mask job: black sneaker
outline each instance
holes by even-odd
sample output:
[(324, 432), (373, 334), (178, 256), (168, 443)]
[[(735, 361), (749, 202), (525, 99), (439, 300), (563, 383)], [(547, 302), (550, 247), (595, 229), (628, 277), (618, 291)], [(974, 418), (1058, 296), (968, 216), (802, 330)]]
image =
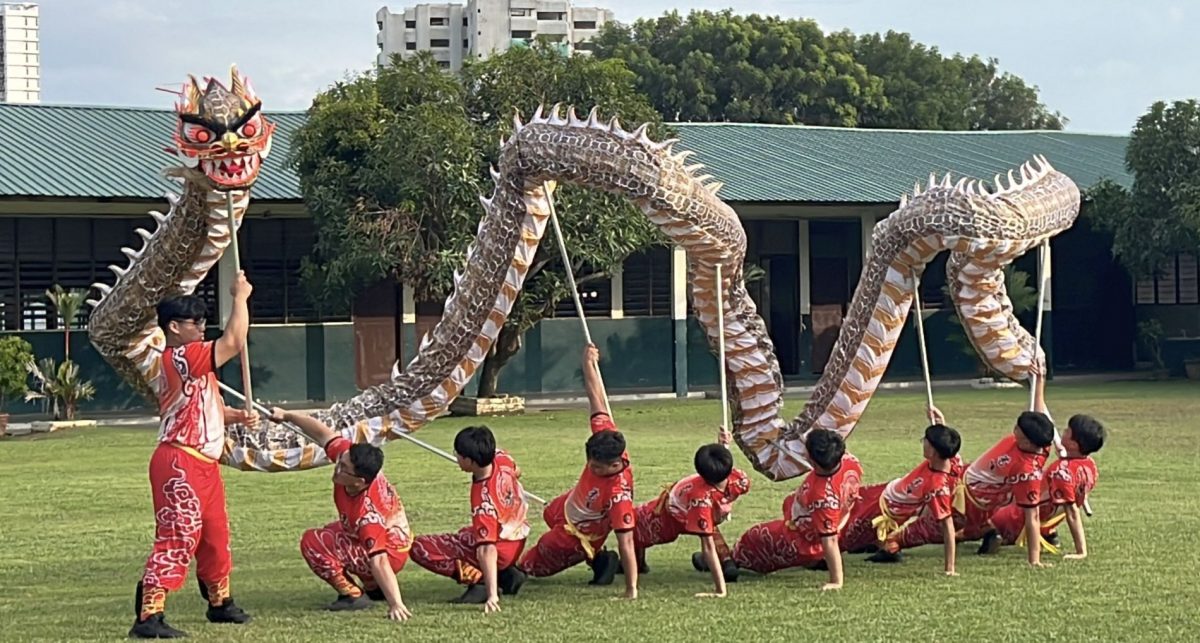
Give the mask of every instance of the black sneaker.
[(466, 589), (462, 595), (449, 601), (451, 604), (473, 604), (477, 605), (486, 603), (488, 596), (485, 584), (472, 584)]
[(615, 578), (617, 571), (621, 564), (620, 559), (617, 553), (609, 551), (602, 551), (597, 553), (592, 563), (594, 575), (593, 579), (589, 581), (589, 585), (600, 586), (611, 585)]
[(901, 552), (890, 552), (885, 549), (879, 549), (873, 554), (865, 559), (866, 561), (874, 563), (881, 563), (885, 564), (902, 562), (903, 557)]
[(235, 604), (233, 598), (228, 598), (219, 606), (209, 606), (206, 613), (207, 620), (213, 623), (248, 624), (252, 621), (252, 617)]
[(356, 597), (352, 597), (348, 595), (339, 595), (337, 599), (326, 607), (325, 609), (329, 611), (356, 611), (371, 608), (374, 602), (364, 594)]
[(365, 595), (371, 600), (375, 602), (382, 602), (387, 600), (384, 591), (380, 588), (376, 587), (376, 588), (365, 590)]
[(977, 551), (977, 555), (991, 555), (995, 554), (1000, 550), (1002, 543), (1001, 538), (998, 532), (994, 530), (989, 530), (983, 537), (982, 542)]
[(1057, 547), (1059, 546), (1059, 536), (1057, 531), (1055, 531), (1050, 534), (1043, 537), (1046, 542), (1052, 546)]
[(731, 559), (722, 561), (722, 567), (723, 573), (726, 583), (736, 583), (740, 573), (740, 569), (736, 563)]
[(187, 633), (172, 627), (165, 622), (163, 613), (156, 613), (144, 620), (136, 621), (129, 633), (127, 637), (134, 638), (184, 638), (189, 637)]
[(818, 562), (806, 568), (812, 571), (828, 571), (828, 563), (823, 559)]
[(503, 595), (517, 595), (520, 589), (526, 581), (528, 577), (526, 573), (515, 565), (500, 571), (498, 575), (498, 588)]
[(696, 571), (705, 572), (709, 571), (709, 568), (704, 556), (703, 552), (694, 552), (691, 559), (693, 567)]
[[(637, 553), (637, 562), (639, 575), (644, 575), (649, 573), (650, 569), (645, 557), (645, 549)], [(623, 575), (624, 573), (623, 565), (619, 565), (617, 568), (616, 574)]]

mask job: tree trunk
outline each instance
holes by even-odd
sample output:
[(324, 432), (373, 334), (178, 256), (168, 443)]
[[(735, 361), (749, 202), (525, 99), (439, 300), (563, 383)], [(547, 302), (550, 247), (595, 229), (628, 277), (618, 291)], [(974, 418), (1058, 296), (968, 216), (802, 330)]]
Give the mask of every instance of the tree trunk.
[(70, 362), (70, 326), (65, 324), (64, 333), (64, 361)]
[(482, 366), (477, 397), (482, 398), (495, 396), (498, 388), (499, 376), (502, 369), (520, 349), (522, 344), (522, 333), (515, 327), (511, 325), (505, 325), (501, 330), (495, 343), (493, 349), (485, 359)]

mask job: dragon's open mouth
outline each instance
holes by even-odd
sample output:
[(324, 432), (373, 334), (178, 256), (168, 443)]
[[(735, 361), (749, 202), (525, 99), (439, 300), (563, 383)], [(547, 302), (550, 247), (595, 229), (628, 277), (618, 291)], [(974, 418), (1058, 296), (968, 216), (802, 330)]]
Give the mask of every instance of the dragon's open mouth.
[(251, 154), (249, 155), (224, 157), (204, 160), (200, 160), (200, 168), (207, 177), (218, 185), (224, 187), (245, 187), (255, 181), (261, 166), (261, 158), (259, 154)]

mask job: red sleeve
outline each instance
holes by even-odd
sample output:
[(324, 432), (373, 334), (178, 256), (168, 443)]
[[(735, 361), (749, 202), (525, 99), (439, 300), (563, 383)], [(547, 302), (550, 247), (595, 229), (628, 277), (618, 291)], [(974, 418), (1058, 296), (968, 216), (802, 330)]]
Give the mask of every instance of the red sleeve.
[(1044, 472), (1036, 458), (1023, 458), (1021, 466), (1016, 473), (1021, 479), (1013, 485), (1012, 491), (1015, 504), (1021, 507), (1035, 507), (1041, 504), (1041, 488)]
[(611, 497), (608, 515), (613, 531), (620, 533), (634, 529), (636, 522), (632, 485), (629, 479), (629, 470), (627, 469), (620, 474), (616, 475), (611, 492)]
[(216, 371), (215, 356), (215, 341), (206, 341), (202, 342), (193, 342), (176, 348), (176, 354), (184, 359), (187, 364), (189, 376), (195, 378), (201, 377)]
[(953, 503), (953, 498), (952, 494), (940, 493), (933, 496), (928, 505), (930, 514), (934, 519), (939, 522), (952, 515)]
[(745, 472), (734, 468), (727, 480), (725, 492), (725, 498), (731, 501), (749, 492), (751, 484), (750, 479)]
[(688, 508), (685, 519), (684, 532), (695, 535), (713, 535), (715, 527), (715, 522), (713, 512), (713, 504), (710, 498), (705, 497), (694, 501)]
[(334, 436), (325, 446), (325, 452), (330, 461), (334, 462), (344, 453), (349, 450), (352, 444), (349, 440), (341, 436)]
[(386, 529), (382, 522), (378, 522), (372, 521), (368, 522), (360, 520), (357, 530), (357, 536), (359, 541), (366, 550), (368, 557), (387, 551), (388, 538)]
[[(496, 543), (499, 537), (500, 529), (496, 507), (491, 499), (493, 497), (491, 493), (484, 495), (482, 484), (477, 489), (473, 489), (472, 496), (472, 519), (471, 528), (474, 533), (476, 545)], [(490, 484), (491, 480), (483, 482), (484, 485)]]
[(840, 523), (841, 513), (840, 509), (828, 507), (820, 507), (812, 512), (811, 517), (813, 529), (822, 537), (831, 536), (836, 536), (838, 532), (838, 527)]
[(610, 415), (604, 412), (600, 412), (593, 415), (590, 420), (590, 426), (592, 434), (604, 431), (617, 431), (618, 429)]

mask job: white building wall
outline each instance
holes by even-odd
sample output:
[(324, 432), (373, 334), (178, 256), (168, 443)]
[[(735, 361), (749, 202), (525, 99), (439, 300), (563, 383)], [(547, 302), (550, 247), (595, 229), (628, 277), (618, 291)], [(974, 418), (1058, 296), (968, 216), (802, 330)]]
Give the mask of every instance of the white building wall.
[(41, 97), (40, 54), (38, 33), (39, 27), (39, 13), (37, 3), (2, 3), (0, 7), (0, 102), (17, 103), (39, 103)]

